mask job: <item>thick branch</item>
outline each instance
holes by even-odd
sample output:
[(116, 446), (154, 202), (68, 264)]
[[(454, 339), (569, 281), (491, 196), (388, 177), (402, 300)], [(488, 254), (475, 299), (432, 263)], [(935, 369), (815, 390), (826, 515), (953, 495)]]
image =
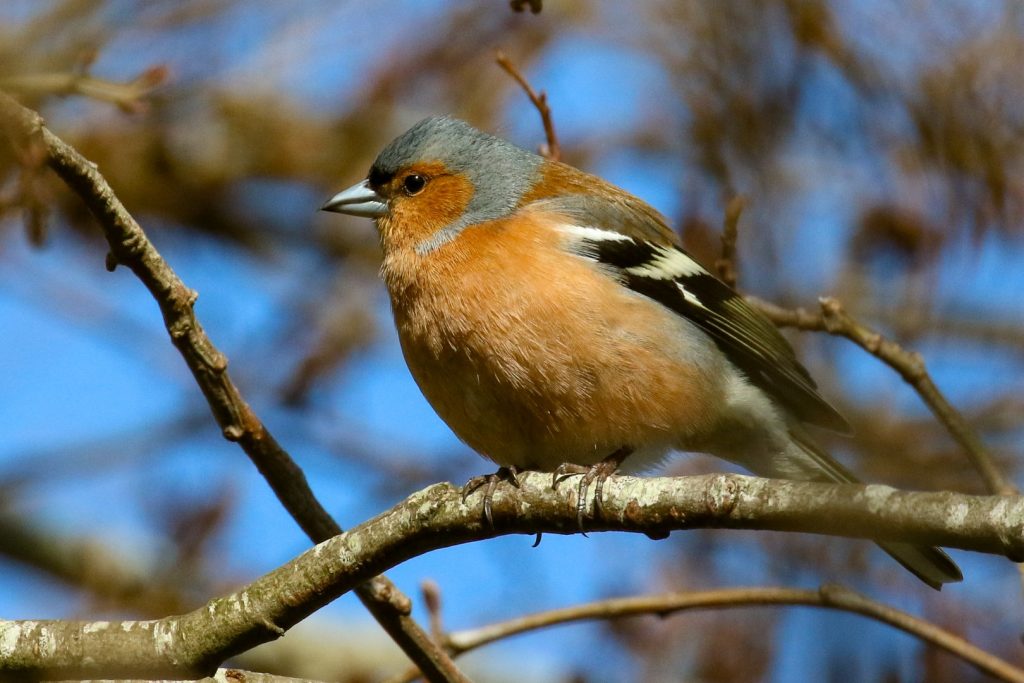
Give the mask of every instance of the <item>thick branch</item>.
[[(217, 669), (216, 675), (197, 680), (187, 679), (189, 683), (322, 683), (313, 679), (297, 678), (230, 668)], [(115, 683), (150, 683), (150, 679), (120, 679)], [(165, 680), (164, 683), (173, 683), (173, 681)], [(63, 683), (65, 682), (54, 681), (50, 683)]]
[[(227, 358), (215, 347), (194, 315), (193, 306), (198, 294), (187, 287), (165, 261), (92, 163), (46, 128), (39, 114), (26, 108), (4, 93), (0, 93), (0, 127), (17, 146), (29, 140), (40, 142), (47, 153), (47, 164), (78, 194), (98, 220), (109, 245), (108, 267), (124, 264), (142, 281), (159, 305), (169, 335), (191, 371), (227, 440), (237, 441), (273, 489), (282, 504), (315, 543), (341, 533), (341, 529), (316, 499), (301, 469), (281, 447), (248, 405), (227, 373)], [(410, 617), (411, 603), (387, 578), (367, 576), (368, 584), (357, 589), (359, 597), (382, 626), (431, 681), (465, 680), (448, 656)]]
[[(508, 534), (573, 533), (577, 530), (575, 486), (551, 490), (551, 474), (527, 473), (520, 475), (520, 488), (499, 484), (493, 497), (494, 529), (484, 524), (480, 510), (482, 493), (475, 494), (464, 504), (460, 489), (443, 482), (417, 493), (383, 514), (321, 544), (245, 588), (186, 615), (153, 621), (115, 622), (24, 621), (0, 623), (0, 659), (9, 674), (62, 678), (103, 675), (107, 677), (208, 675), (224, 659), (273, 638), (331, 600), (382, 571), (412, 557), (444, 547)], [(1024, 497), (972, 496), (947, 492), (909, 493), (882, 486), (840, 485), (760, 479), (735, 474), (676, 478), (611, 477), (604, 486), (604, 519), (587, 521), (592, 531), (631, 531), (662, 538), (668, 531), (698, 528), (772, 529), (942, 545), (1021, 558), (1024, 554)]]

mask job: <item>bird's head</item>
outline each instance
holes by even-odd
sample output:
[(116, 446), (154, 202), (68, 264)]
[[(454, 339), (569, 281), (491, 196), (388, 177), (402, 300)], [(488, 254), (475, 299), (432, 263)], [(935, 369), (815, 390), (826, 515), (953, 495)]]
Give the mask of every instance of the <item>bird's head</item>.
[(365, 180), (335, 195), (322, 206), (323, 210), (377, 219), (385, 249), (411, 247), (423, 254), (448, 241), (468, 226), (509, 215), (535, 181), (543, 159), (504, 140), (478, 130), (463, 121), (445, 116), (425, 118), (387, 145), (376, 158)]

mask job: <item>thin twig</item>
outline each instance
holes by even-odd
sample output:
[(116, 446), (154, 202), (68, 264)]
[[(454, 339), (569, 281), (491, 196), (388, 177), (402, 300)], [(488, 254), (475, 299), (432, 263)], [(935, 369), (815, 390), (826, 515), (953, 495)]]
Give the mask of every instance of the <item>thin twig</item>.
[(728, 203), (726, 207), (723, 222), (723, 230), (721, 240), (721, 257), (714, 263), (720, 278), (731, 288), (735, 288), (737, 280), (736, 249), (738, 230), (738, 222), (747, 200), (741, 195), (736, 195)]
[[(748, 295), (747, 300), (777, 326), (824, 332), (849, 339), (897, 371), (904, 380), (913, 387), (935, 416), (961, 446), (983, 479), (989, 491), (1003, 495), (1014, 495), (1019, 491), (996, 465), (994, 458), (968, 423), (945, 397), (932, 380), (921, 355), (904, 349), (899, 345), (857, 321), (847, 313), (837, 299), (829, 297), (819, 298), (821, 313), (813, 313), (801, 308), (786, 309)], [(735, 286), (735, 263), (737, 224), (744, 202), (740, 195), (730, 201), (726, 209), (722, 238), (722, 256), (715, 264), (720, 277), (731, 286)]]
[(421, 582), (421, 592), (429, 617), (429, 623), (430, 633), (437, 643), (441, 643), (444, 637), (445, 630), (444, 630), (441, 606), (441, 593), (440, 586), (434, 581), (430, 579), (426, 579)]
[(496, 62), (504, 70), (520, 85), (540, 114), (546, 137), (546, 144), (542, 146), (541, 153), (545, 158), (555, 161), (561, 160), (561, 152), (546, 94), (543, 90), (538, 92), (534, 90), (521, 72), (500, 49), (496, 54)]
[(542, 0), (510, 0), (510, 7), (516, 12), (523, 12), (528, 4), (532, 13), (536, 14), (542, 12)]
[[(32, 139), (43, 144), (47, 154), (47, 164), (78, 194), (96, 217), (109, 244), (108, 267), (127, 265), (149, 290), (161, 309), (166, 329), (202, 391), (226, 439), (238, 443), (270, 485), (280, 501), (312, 541), (319, 543), (343, 531), (317, 500), (300, 468), (260, 421), (227, 373), (227, 358), (213, 345), (195, 316), (193, 306), (198, 294), (185, 285), (148, 239), (141, 227), (122, 205), (95, 165), (45, 127), (40, 116), (0, 91), (0, 128), (16, 145)], [(431, 681), (467, 681), (447, 655), (410, 617), (411, 601), (387, 579), (380, 575), (355, 589), (363, 604)]]
[[(1024, 683), (1024, 671), (958, 636), (927, 621), (868, 598), (849, 589), (835, 585), (824, 585), (818, 591), (777, 587), (735, 588), (610, 599), (536, 613), (474, 629), (453, 632), (446, 637), (446, 645), (454, 656), (512, 636), (553, 626), (589, 620), (605, 620), (642, 615), (655, 615), (663, 617), (675, 612), (706, 609), (744, 608), (754, 606), (807, 606), (853, 612), (897, 628), (961, 659), (987, 674), (1004, 681)], [(411, 669), (387, 683), (407, 683), (415, 679), (419, 672)]]
[(23, 217), (29, 242), (35, 246), (41, 246), (46, 241), (48, 205), (44, 184), (39, 181), (45, 169), (46, 152), (38, 142), (31, 142), (15, 148), (14, 155), (20, 167), (16, 189), (19, 204), (22, 208)]
[(143, 100), (167, 79), (168, 69), (163, 66), (156, 66), (147, 69), (131, 80), (123, 83), (96, 78), (84, 73), (71, 72), (26, 74), (7, 77), (0, 80), (0, 88), (11, 92), (35, 95), (79, 95), (102, 101), (113, 103), (123, 110), (131, 112), (137, 111), (143, 107)]
[(1018, 492), (1016, 488), (997, 467), (994, 458), (962, 416), (950, 403), (934, 383), (920, 354), (905, 350), (901, 346), (857, 321), (845, 311), (838, 300), (827, 297), (819, 298), (821, 313), (814, 313), (801, 308), (786, 309), (749, 296), (747, 300), (778, 326), (824, 332), (849, 339), (897, 371), (904, 380), (914, 388), (936, 417), (964, 450), (991, 492), (1003, 495), (1012, 495)]

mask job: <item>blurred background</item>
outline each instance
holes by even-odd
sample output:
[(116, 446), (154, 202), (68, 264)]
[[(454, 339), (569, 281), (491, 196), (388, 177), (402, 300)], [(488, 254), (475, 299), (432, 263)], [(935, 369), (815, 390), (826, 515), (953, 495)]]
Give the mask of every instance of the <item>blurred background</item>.
[[(371, 221), (317, 212), (325, 198), (362, 178), (380, 147), (423, 116), (447, 112), (534, 150), (545, 140), (536, 110), (494, 59), (501, 48), (549, 98), (566, 161), (629, 189), (668, 215), (692, 253), (709, 266), (717, 259), (724, 207), (737, 194), (747, 199), (739, 225), (739, 288), (782, 305), (815, 308), (818, 295), (836, 295), (857, 318), (923, 354), (938, 385), (969, 420), (1018, 484), (1024, 430), (1024, 6), (1014, 1), (686, 1), (548, 0), (541, 14), (517, 13), (498, 1), (6, 0), (0, 6), (0, 86), (43, 113), (52, 129), (93, 160), (175, 270), (200, 294), (196, 314), (231, 363), (232, 375), (265, 423), (305, 470), (315, 492), (343, 526), (350, 527), (436, 480), (462, 481), (493, 468), (457, 441), (422, 398), (404, 366), (377, 271), (380, 255)], [(104, 270), (105, 242), (76, 195), (4, 141), (0, 148), (0, 612), (3, 618), (162, 616), (193, 608), (291, 559), (309, 545), (239, 448), (225, 441), (163, 328), (156, 305), (130, 272)], [(660, 542), (618, 534), (544, 538), (510, 537), (432, 553), (389, 571), (425, 620), (418, 585), (429, 578), (441, 587), (445, 627), (459, 629), (601, 597), (738, 585), (815, 586), (835, 580), (931, 620), (1014, 662), (1020, 662), (1024, 613), (1018, 572), (1005, 560), (954, 551), (967, 580), (934, 594), (869, 543), (763, 532), (691, 531)], [(856, 616), (797, 608), (752, 608), (564, 627), (499, 643), (465, 657), (467, 671), (485, 681), (970, 681), (981, 674), (893, 629)], [(980, 479), (945, 431), (894, 372), (845, 340), (803, 333), (790, 337), (829, 399), (849, 416), (855, 438), (820, 438), (864, 479), (910, 488), (984, 492)], [(380, 680), (406, 664), (353, 596), (344, 596), (276, 643), (238, 659), (242, 667), (340, 681)], [(736, 469), (703, 456), (678, 456), (662, 473), (701, 473)]]

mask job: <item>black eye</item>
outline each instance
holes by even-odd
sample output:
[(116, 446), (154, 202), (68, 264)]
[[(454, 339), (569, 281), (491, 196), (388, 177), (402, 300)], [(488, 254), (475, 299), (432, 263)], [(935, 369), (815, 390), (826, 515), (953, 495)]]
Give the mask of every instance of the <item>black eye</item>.
[(424, 176), (417, 174), (410, 174), (404, 178), (403, 184), (405, 192), (410, 196), (415, 195), (422, 191), (427, 181)]

